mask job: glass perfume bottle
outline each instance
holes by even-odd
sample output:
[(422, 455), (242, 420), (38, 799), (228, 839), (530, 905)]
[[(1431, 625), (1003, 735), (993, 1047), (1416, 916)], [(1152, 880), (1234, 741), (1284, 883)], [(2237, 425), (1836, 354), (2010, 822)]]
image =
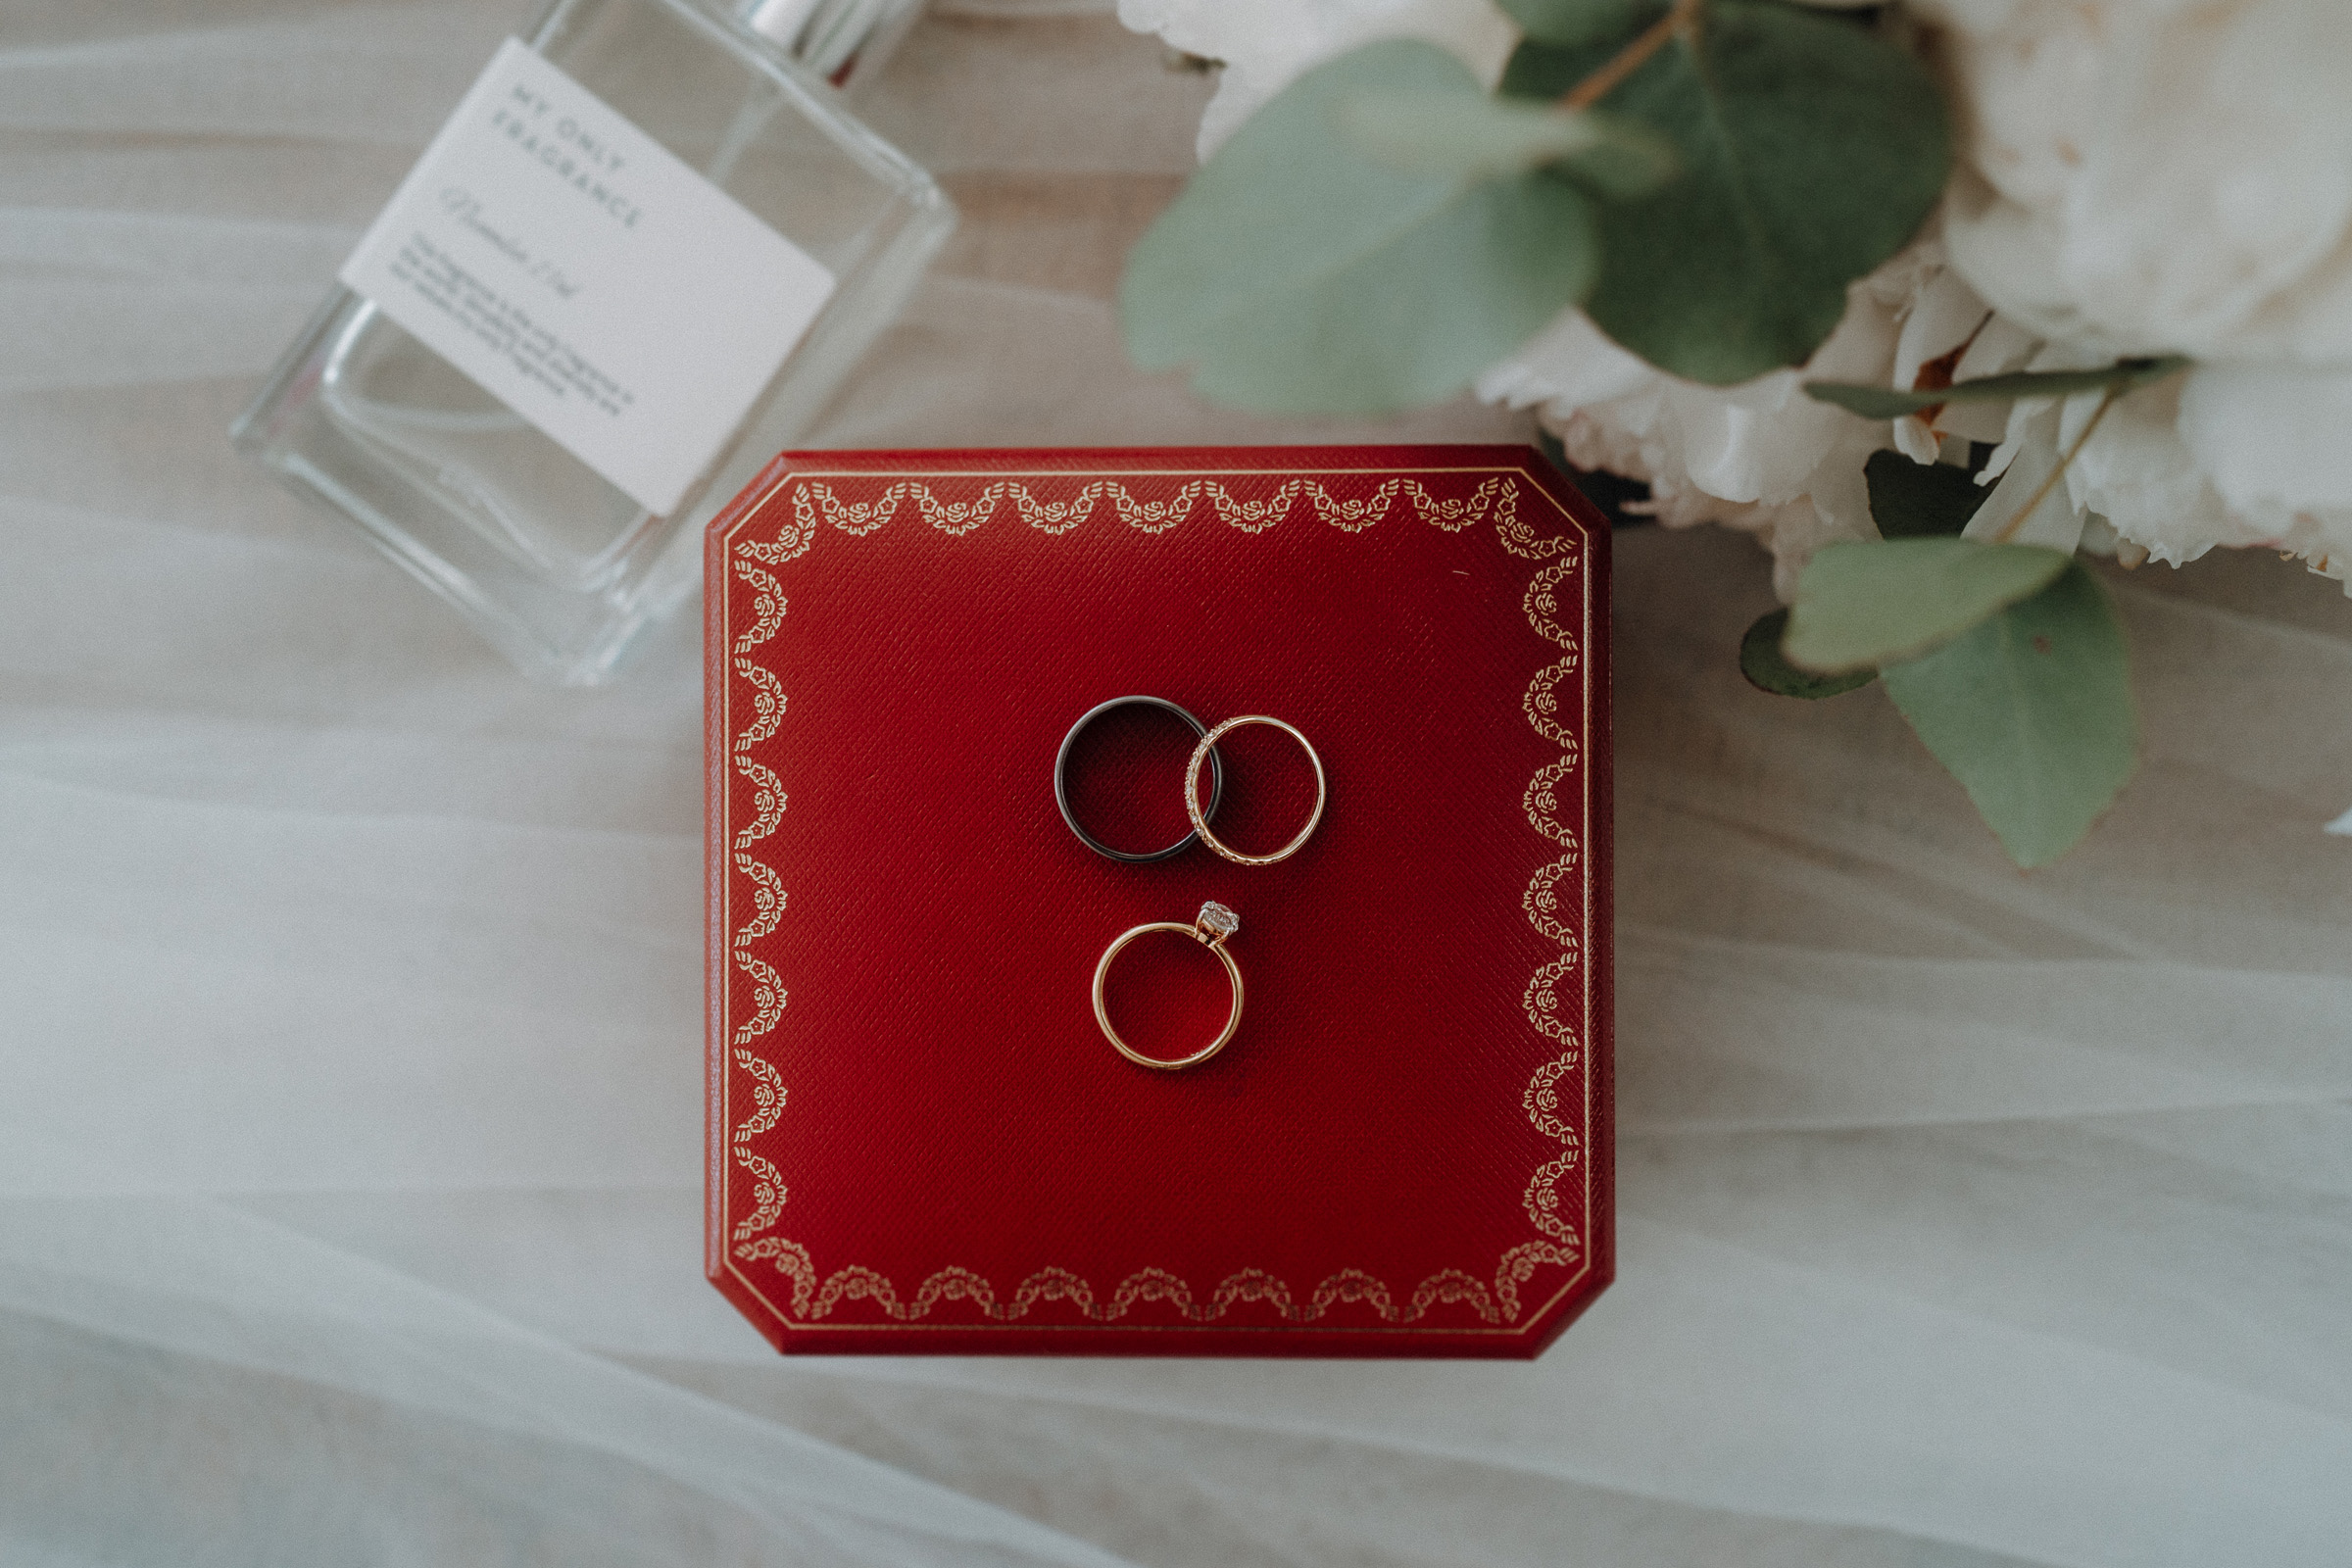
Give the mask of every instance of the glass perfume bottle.
[(292, 486), (350, 517), (529, 673), (570, 684), (608, 676), (636, 633), (673, 608), (699, 583), (699, 527), (812, 420), (850, 367), (896, 312), (955, 223), (954, 210), (928, 175), (851, 118), (832, 84), (869, 70), (920, 0), (751, 0), (739, 10), (701, 0), (555, 0), (502, 47), (345, 266), (335, 289), (230, 433)]

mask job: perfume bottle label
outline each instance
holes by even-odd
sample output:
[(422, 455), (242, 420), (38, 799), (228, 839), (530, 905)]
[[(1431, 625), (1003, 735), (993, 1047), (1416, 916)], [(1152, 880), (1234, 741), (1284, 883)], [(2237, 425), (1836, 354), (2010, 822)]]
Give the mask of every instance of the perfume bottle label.
[(710, 462), (834, 290), (834, 274), (538, 54), (513, 38), (503, 45), (343, 267), (340, 280), (651, 513), (668, 514)]

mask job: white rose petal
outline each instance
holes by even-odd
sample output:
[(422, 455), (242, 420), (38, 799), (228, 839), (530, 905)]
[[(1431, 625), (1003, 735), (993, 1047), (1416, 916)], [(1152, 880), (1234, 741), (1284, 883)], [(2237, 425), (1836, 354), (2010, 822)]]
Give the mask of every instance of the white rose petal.
[(1921, 12), (1948, 23), (1973, 178), (1957, 181), (1945, 220), (1955, 266), (2002, 312), (2058, 340), (2098, 334), (2132, 351), (2179, 350), (2206, 358), (2287, 358), (2352, 365), (2352, 6), (2336, 0), (2117, 0), (2098, 5), (1921, 0)]
[(1870, 453), (1888, 441), (1888, 423), (1861, 419), (1804, 394), (1803, 381), (1814, 378), (1886, 384), (1901, 314), (1935, 269), (1932, 250), (1907, 254), (1850, 289), (1847, 316), (1803, 370), (1780, 370), (1726, 389), (1669, 377), (1613, 343), (1579, 311), (1567, 311), (1527, 347), (1481, 377), (1475, 389), (1485, 399), (1540, 409), (1574, 464), (1647, 480), (1654, 490), (1650, 510), (1669, 525), (1715, 520), (1756, 532), (1776, 556), (1776, 580), (1786, 594), (1811, 552), (1831, 540), (1873, 538), (1863, 468)]
[(1451, 50), (1490, 87), (1497, 80), (1519, 36), (1516, 25), (1492, 0), (1119, 0), (1119, 20), (1131, 29), (1157, 34), (1173, 48), (1225, 63), (1216, 92), (1204, 112), (1198, 142), (1198, 154), (1204, 160), (1249, 117), (1309, 68), (1364, 44), (1393, 36), (1419, 38)]
[(2177, 565), (2196, 559), (2217, 544), (2247, 545), (2259, 542), (2260, 531), (2232, 519), (2178, 429), (2182, 380), (2177, 377), (2130, 393), (2114, 403), (2070, 468), (2067, 482), (2078, 503), (2104, 517), (2117, 534), (2147, 551), (2153, 560)]
[(2225, 502), (2242, 511), (2280, 508), (2290, 511), (2352, 508), (2352, 374), (2277, 368), (2200, 367), (2187, 376), (2180, 397), (2180, 431)]
[(2178, 432), (2191, 458), (2228, 509), (2241, 537), (2221, 540), (2225, 543), (2264, 543), (2302, 556), (2319, 571), (2352, 582), (2352, 375), (2281, 368), (2202, 367), (2190, 373), (2180, 391)]
[[(2053, 404), (2021, 410), (2008, 442), (2015, 456), (1964, 529), (1963, 537), (1985, 542), (1999, 541), (2073, 551), (2081, 541), (2085, 517), (2065, 483), (2049, 483), (2057, 468), (2061, 448), (2062, 410)], [(2032, 501), (2033, 511), (2020, 519), (2019, 513)]]
[(1516, 354), (1480, 377), (1475, 390), (1480, 398), (1517, 409), (1549, 403), (1571, 408), (1627, 398), (1650, 390), (1666, 378), (1659, 371), (1608, 339), (1580, 310), (1565, 311)]

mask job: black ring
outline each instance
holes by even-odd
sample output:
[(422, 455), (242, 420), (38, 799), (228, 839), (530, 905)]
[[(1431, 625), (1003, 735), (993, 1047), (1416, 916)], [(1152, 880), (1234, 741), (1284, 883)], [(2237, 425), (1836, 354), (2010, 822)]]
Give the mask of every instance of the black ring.
[[(1068, 803), (1065, 780), (1067, 760), (1077, 737), (1095, 720), (1107, 711), (1127, 706), (1142, 705), (1158, 708), (1176, 715), (1192, 729), (1197, 738), (1205, 738), (1207, 728), (1186, 710), (1173, 703), (1155, 697), (1137, 695), (1114, 699), (1095, 707), (1080, 717), (1065, 736), (1057, 754), (1054, 771), (1054, 795), (1065, 823), (1080, 841), (1100, 855), (1125, 863), (1147, 863), (1171, 858), (1198, 843), (1199, 835), (1190, 831), (1181, 841), (1152, 854), (1124, 852), (1102, 843), (1079, 824)], [(1221, 796), (1223, 783), (1221, 758), (1212, 747), (1209, 756), (1212, 772), (1212, 796), (1202, 815), (1213, 819)]]

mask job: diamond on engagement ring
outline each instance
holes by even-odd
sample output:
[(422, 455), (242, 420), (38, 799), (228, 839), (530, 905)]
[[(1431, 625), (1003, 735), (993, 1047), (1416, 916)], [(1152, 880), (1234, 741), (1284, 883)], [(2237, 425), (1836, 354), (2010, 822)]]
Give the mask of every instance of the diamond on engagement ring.
[(1238, 914), (1228, 906), (1212, 901), (1203, 904), (1197, 918), (1197, 927), (1220, 940), (1230, 937), (1238, 931), (1240, 923)]

